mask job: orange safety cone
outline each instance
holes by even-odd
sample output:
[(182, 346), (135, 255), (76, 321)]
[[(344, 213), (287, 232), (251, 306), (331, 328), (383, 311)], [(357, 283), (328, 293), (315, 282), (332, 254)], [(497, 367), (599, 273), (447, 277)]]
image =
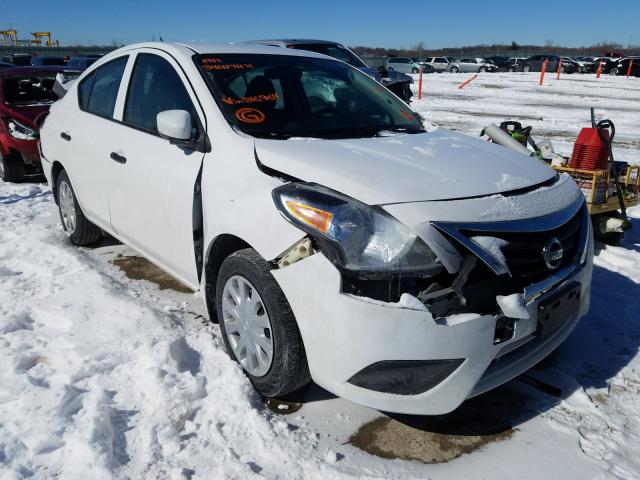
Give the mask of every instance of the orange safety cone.
[(557, 70), (557, 80), (559, 80), (561, 75), (562, 66), (563, 60), (564, 59), (560, 58)]
[(423, 73), (423, 68), (421, 64), (419, 67), (419, 73), (418, 92), (418, 99), (420, 100), (422, 97), (422, 93)]
[(548, 60), (544, 60), (542, 65), (541, 70), (540, 76), (539, 85), (543, 86), (544, 78), (545, 74), (547, 65), (548, 64)]
[(603, 60), (600, 60), (600, 61), (597, 68), (596, 75), (597, 78), (600, 78), (602, 71)]
[(629, 62), (628, 69), (627, 67), (626, 77), (629, 78), (630, 76), (633, 63), (633, 59), (632, 58)]

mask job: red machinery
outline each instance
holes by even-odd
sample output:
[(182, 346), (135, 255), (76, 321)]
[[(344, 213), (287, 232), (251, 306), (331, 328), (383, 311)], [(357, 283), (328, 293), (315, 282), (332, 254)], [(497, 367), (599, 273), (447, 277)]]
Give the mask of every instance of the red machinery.
[(610, 138), (608, 130), (599, 128), (588, 128), (584, 127), (581, 131), (574, 145), (573, 153), (569, 165), (571, 168), (591, 171), (600, 170), (607, 170), (609, 166), (609, 150)]

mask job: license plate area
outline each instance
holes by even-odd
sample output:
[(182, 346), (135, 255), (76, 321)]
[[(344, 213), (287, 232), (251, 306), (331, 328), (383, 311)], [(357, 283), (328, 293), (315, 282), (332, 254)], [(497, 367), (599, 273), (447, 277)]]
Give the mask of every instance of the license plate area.
[(539, 304), (538, 309), (538, 316), (537, 329), (534, 335), (541, 336), (545, 336), (556, 329), (578, 312), (580, 306), (581, 284), (577, 282), (572, 282), (557, 291), (552, 293)]

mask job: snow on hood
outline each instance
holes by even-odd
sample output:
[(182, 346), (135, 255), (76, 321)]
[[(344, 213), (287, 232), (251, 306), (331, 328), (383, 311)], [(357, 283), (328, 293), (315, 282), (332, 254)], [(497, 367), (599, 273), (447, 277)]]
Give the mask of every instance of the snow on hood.
[(300, 139), (280, 140), (256, 139), (255, 143), (257, 155), (261, 163), (271, 168), (308, 182), (318, 183), (369, 204), (383, 204), (452, 199), (496, 194), (527, 187), (545, 182), (555, 175), (553, 170), (537, 160), (495, 144), (444, 129), (438, 129), (422, 134), (403, 134), (360, 139), (336, 140)]

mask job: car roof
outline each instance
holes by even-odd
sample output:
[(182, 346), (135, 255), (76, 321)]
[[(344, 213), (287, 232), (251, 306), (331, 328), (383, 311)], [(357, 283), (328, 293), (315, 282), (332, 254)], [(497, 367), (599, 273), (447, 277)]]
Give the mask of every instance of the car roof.
[(311, 39), (262, 39), (260, 40), (254, 40), (245, 42), (243, 43), (251, 44), (260, 43), (258, 44), (267, 43), (282, 43), (287, 45), (308, 44), (325, 44), (330, 45), (341, 44), (338, 42), (325, 40)]
[(62, 72), (67, 71), (72, 71), (74, 70), (63, 66), (48, 66), (42, 67), (20, 66), (15, 66), (0, 70), (0, 77), (22, 76), (35, 75), (43, 75)]
[(111, 58), (117, 54), (143, 48), (149, 48), (161, 50), (177, 56), (190, 57), (194, 54), (262, 54), (281, 55), (329, 59), (337, 61), (332, 57), (305, 50), (289, 49), (261, 44), (239, 43), (201, 43), (197, 42), (183, 43), (157, 42), (145, 42), (130, 45), (123, 47), (108, 54), (101, 58), (101, 60)]

